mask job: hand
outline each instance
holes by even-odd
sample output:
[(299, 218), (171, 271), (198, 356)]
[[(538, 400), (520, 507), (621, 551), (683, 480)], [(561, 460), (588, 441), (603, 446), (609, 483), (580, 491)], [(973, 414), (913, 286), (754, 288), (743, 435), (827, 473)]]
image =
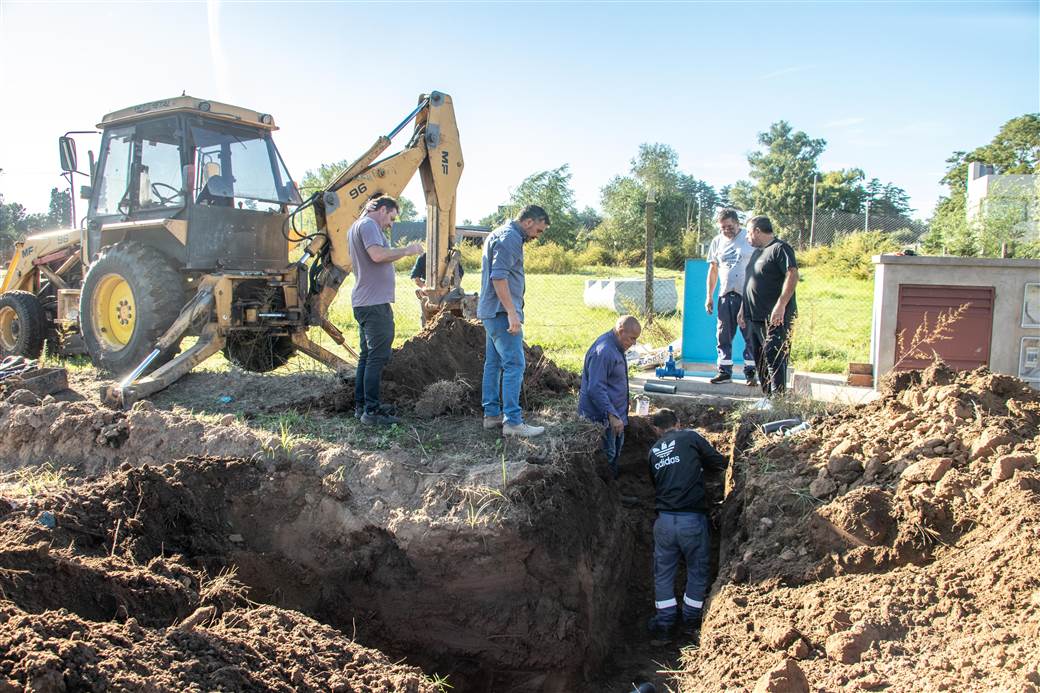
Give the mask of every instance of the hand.
[(508, 327), (507, 332), (510, 334), (519, 334), (522, 328), (522, 324), (519, 319), (517, 312), (514, 310), (507, 313), (508, 321)]
[(709, 296), (706, 300), (705, 304), (705, 308), (707, 315), (713, 315), (713, 299)]
[(777, 303), (771, 312), (769, 320), (769, 326), (778, 326), (783, 325), (786, 306), (783, 306)]
[(746, 329), (746, 322), (744, 316), (743, 306), (738, 310), (737, 320), (738, 326), (742, 329)]
[(405, 249), (407, 255), (418, 255), (423, 253), (424, 251), (423, 247), (421, 243), (413, 243), (408, 245)]
[(624, 424), (620, 418), (612, 414), (609, 414), (608, 417), (610, 427), (614, 435), (620, 435), (624, 430)]

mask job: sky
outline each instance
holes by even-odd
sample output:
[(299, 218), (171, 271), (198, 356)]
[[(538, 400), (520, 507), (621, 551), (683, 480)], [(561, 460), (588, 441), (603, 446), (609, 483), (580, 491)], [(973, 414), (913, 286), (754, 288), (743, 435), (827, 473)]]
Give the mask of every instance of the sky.
[[(640, 143), (662, 142), (676, 149), (681, 170), (719, 188), (748, 176), (747, 154), (757, 148), (757, 135), (779, 119), (828, 144), (818, 163), (822, 171), (851, 167), (906, 189), (917, 217), (928, 218), (943, 190), (944, 161), (954, 152), (985, 145), (1010, 118), (1040, 110), (1040, 0), (1021, 2), (451, 2), (109, 2), (0, 2), (0, 194), (34, 211), (46, 211), (51, 187), (62, 186), (56, 140), (68, 130), (90, 130), (110, 111), (183, 93), (272, 113), (280, 129), (274, 137), (295, 180), (322, 163), (355, 158), (411, 111), (418, 95), (435, 89), (452, 95), (466, 164), (458, 194), (458, 220), (477, 220), (508, 200), (511, 191), (531, 173), (569, 164), (578, 207), (600, 206), (600, 189), (614, 176), (627, 174)], [(97, 141), (86, 135), (78, 141), (81, 161)], [(422, 205), (417, 180), (404, 194)]]

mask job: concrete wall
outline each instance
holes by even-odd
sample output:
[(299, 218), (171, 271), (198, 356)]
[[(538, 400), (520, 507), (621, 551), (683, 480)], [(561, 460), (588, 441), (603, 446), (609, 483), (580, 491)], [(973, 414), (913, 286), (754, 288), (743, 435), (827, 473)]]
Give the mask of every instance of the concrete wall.
[(966, 214), (968, 222), (978, 222), (987, 209), (997, 212), (1004, 210), (1022, 215), (1023, 220), (1016, 228), (1021, 231), (1027, 240), (1034, 240), (1040, 232), (1040, 221), (1037, 217), (1037, 198), (1040, 193), (1040, 176), (1021, 174), (995, 174), (993, 166), (971, 161), (968, 172), (966, 195)]
[(898, 256), (883, 255), (874, 257), (875, 269), (875, 289), (871, 352), (876, 384), (878, 379), (893, 368), (896, 349), (896, 324), (900, 284), (923, 284), (994, 287), (995, 292), (989, 368), (995, 372), (1018, 375), (1022, 337), (1040, 337), (1040, 328), (1022, 328), (1023, 295), (1026, 284), (1040, 282), (1040, 260), (946, 257)]

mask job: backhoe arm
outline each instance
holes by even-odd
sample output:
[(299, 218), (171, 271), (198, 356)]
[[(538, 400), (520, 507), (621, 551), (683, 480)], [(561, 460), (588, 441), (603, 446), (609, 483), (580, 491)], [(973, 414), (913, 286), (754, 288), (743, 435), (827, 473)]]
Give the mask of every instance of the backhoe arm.
[[(377, 194), (398, 197), (418, 170), (421, 177), (426, 203), (427, 298), (435, 304), (455, 287), (455, 237), (456, 192), (464, 165), (451, 97), (438, 92), (421, 97), (417, 108), (387, 136), (380, 137), (369, 150), (339, 175), (322, 193), (315, 202), (315, 213), (319, 232), (310, 242), (301, 262), (322, 257), (324, 269), (319, 275), (317, 314), (324, 319), (344, 279), (351, 269), (347, 235), (352, 224), (363, 214), (368, 201)], [(414, 133), (405, 149), (381, 160), (376, 160), (389, 146), (391, 139), (414, 120)]]

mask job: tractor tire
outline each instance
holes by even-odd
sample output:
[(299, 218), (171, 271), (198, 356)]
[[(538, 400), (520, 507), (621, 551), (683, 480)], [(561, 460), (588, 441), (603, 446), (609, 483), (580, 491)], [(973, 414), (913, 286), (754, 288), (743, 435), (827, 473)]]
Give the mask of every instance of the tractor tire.
[[(123, 375), (133, 370), (152, 350), (156, 341), (174, 322), (185, 302), (182, 276), (170, 259), (155, 248), (133, 241), (118, 243), (103, 249), (84, 277), (80, 299), (80, 325), (85, 345), (95, 367), (116, 375)], [(175, 345), (152, 362), (151, 369), (156, 368), (171, 359), (178, 351), (180, 345)]]
[(289, 335), (274, 335), (266, 333), (251, 333), (238, 331), (229, 333), (223, 352), (224, 356), (233, 364), (245, 370), (262, 373), (271, 371), (285, 364), (296, 350)]
[(32, 293), (24, 291), (9, 291), (0, 295), (0, 356), (20, 356), (31, 359), (37, 359), (41, 355), (46, 337), (47, 327), (46, 315), (38, 298)]

